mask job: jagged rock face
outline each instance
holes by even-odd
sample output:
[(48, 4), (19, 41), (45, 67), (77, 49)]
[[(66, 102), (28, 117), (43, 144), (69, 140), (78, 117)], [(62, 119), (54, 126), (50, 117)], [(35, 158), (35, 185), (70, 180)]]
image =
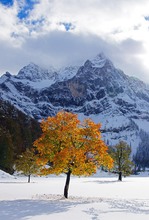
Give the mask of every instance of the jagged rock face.
[(47, 79), (51, 79), (53, 77), (56, 77), (56, 73), (55, 76), (54, 75), (55, 72), (51, 70), (49, 71), (45, 69), (43, 69), (36, 65), (32, 63), (29, 64), (29, 65), (22, 68), (19, 72), (17, 76), (18, 79), (25, 79), (36, 82), (37, 81), (45, 80)]
[(57, 111), (63, 109), (77, 113), (81, 119), (88, 116), (97, 122), (102, 122), (103, 137), (110, 144), (116, 143), (120, 139), (125, 140), (133, 146), (138, 144), (139, 140), (138, 135), (140, 129), (146, 129), (149, 125), (149, 115), (148, 111), (149, 107), (149, 87), (139, 80), (126, 75), (120, 70), (116, 69), (110, 60), (106, 58), (103, 54), (99, 54), (93, 60), (87, 60), (81, 67), (67, 67), (57, 71), (53, 69), (47, 70), (42, 69), (34, 64), (30, 64), (19, 71), (18, 76), (11, 76), (11, 74), (7, 73), (0, 78), (0, 95), (1, 99), (8, 100), (19, 109), (36, 119), (45, 118), (52, 115), (55, 115)]

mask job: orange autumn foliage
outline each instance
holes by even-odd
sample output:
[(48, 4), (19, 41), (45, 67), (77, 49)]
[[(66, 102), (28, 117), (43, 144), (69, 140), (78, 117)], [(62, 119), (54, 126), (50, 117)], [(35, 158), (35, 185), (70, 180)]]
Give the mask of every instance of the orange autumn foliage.
[(98, 168), (102, 165), (109, 169), (113, 167), (113, 162), (112, 158), (108, 155), (107, 151), (107, 147), (101, 139), (101, 135), (100, 130), (101, 124), (95, 124), (91, 119), (86, 119), (81, 123), (76, 114), (68, 112), (62, 111), (57, 113), (56, 117), (49, 117), (41, 122), (42, 133), (41, 137), (34, 142), (34, 145), (37, 149), (39, 153), (38, 163), (43, 166), (50, 162), (51, 166), (42, 170), (43, 175), (54, 173), (56, 174), (67, 173), (69, 169), (73, 175), (90, 175), (96, 172), (97, 168)]

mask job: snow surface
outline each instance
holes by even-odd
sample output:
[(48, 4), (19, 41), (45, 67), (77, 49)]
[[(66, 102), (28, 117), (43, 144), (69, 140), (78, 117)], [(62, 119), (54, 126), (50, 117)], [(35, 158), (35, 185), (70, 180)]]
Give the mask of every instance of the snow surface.
[(79, 66), (67, 66), (69, 67), (64, 67), (59, 70), (58, 71), (58, 81), (62, 81), (67, 80), (71, 78), (76, 75), (77, 72), (79, 68)]
[(1, 171), (0, 172), (0, 219), (5, 220), (63, 220), (61, 219), (70, 220), (120, 220), (133, 220), (131, 219), (140, 220), (149, 220), (149, 193), (148, 195), (149, 177), (147, 173), (145, 177), (136, 176), (124, 178), (122, 182), (117, 182), (117, 177), (112, 174), (106, 173), (100, 173), (100, 172), (93, 177), (84, 178), (72, 177), (70, 182), (69, 199), (63, 199), (63, 189), (65, 182), (65, 175), (58, 177), (53, 176), (45, 177), (31, 177), (31, 183), (27, 183), (27, 177), (11, 176)]
[[(138, 146), (138, 143), (140, 143), (140, 138), (137, 131), (132, 127), (132, 129), (127, 129), (127, 126), (131, 126), (129, 127), (133, 126), (133, 124), (131, 125), (131, 122), (126, 116), (115, 114), (112, 115), (111, 112), (107, 112), (105, 113), (105, 110), (103, 113), (94, 115), (94, 114), (89, 115), (89, 118), (93, 120), (96, 123), (100, 123), (101, 125), (101, 130), (106, 130), (106, 132), (104, 133), (102, 133), (102, 138), (108, 146), (116, 145), (120, 139), (121, 140), (125, 141), (131, 146), (132, 150), (132, 156), (135, 154)], [(144, 130), (144, 126), (148, 127), (145, 131), (149, 131), (149, 126), (149, 122), (147, 122), (145, 120), (137, 119), (136, 120), (132, 120), (132, 123), (134, 122)], [(88, 118), (88, 116), (86, 116), (82, 113), (80, 113), (78, 114), (79, 120), (83, 121), (86, 118)], [(122, 130), (117, 132), (121, 127), (122, 129)], [(145, 121), (144, 125), (143, 123), (144, 121)]]

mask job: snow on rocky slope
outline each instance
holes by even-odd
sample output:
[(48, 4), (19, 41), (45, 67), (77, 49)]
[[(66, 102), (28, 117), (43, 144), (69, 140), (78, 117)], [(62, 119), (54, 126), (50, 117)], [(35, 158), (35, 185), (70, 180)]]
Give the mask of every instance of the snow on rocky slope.
[(139, 80), (124, 74), (122, 70), (116, 69), (112, 62), (102, 54), (98, 54), (95, 58), (88, 60), (80, 67), (67, 67), (57, 71), (53, 67), (49, 70), (45, 70), (34, 64), (30, 64), (19, 71), (18, 75), (14, 76), (9, 73), (4, 74), (0, 79), (0, 98), (9, 101), (19, 109), (38, 120), (56, 114), (56, 112), (62, 109), (74, 112), (79, 114), (79, 118), (90, 117), (96, 122), (101, 122), (102, 124), (103, 139), (109, 144), (116, 144), (120, 139), (128, 142), (133, 148), (134, 152), (140, 140), (139, 135), (140, 129), (149, 132), (149, 86)]

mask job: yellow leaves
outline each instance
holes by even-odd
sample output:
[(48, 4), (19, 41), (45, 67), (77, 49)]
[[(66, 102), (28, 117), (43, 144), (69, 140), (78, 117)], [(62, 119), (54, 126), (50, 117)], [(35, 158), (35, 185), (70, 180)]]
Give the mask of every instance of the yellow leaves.
[[(56, 117), (49, 117), (41, 122), (41, 125), (43, 133), (39, 139), (34, 142), (34, 146), (35, 145), (40, 155), (40, 161), (39, 163), (44, 165), (48, 162), (52, 163), (52, 166), (46, 172), (44, 168), (43, 173), (48, 172), (57, 174), (68, 171), (68, 169), (71, 169), (72, 174), (79, 175), (90, 175), (96, 171), (97, 166), (105, 164), (107, 167), (111, 167), (112, 161), (110, 157), (107, 153), (107, 147), (101, 139), (101, 135), (100, 130), (101, 124), (96, 124), (90, 119), (85, 119), (82, 123), (78, 120), (77, 115), (69, 112), (62, 111), (57, 113)], [(92, 156), (88, 157), (89, 153)]]

